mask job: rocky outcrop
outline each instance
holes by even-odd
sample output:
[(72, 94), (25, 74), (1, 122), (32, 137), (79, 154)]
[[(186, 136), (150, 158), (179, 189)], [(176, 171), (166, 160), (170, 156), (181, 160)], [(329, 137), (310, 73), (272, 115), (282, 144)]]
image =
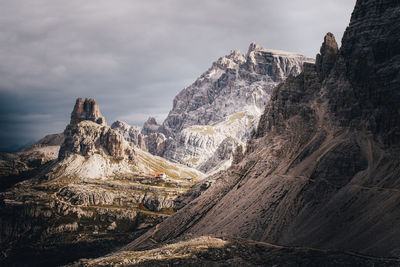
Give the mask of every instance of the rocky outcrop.
[(146, 122), (142, 130), (137, 126), (131, 126), (121, 121), (117, 121), (112, 124), (111, 128), (121, 134), (127, 142), (132, 143), (136, 146), (141, 149), (149, 152), (154, 155), (163, 156), (166, 151), (172, 140), (171, 138), (166, 138), (164, 134), (157, 132), (160, 126), (156, 123), (155, 119), (150, 117)]
[(316, 67), (319, 74), (321, 80), (325, 79), (329, 74), (335, 63), (338, 52), (338, 46), (333, 34), (332, 33), (328, 33), (325, 37), (319, 53), (316, 57)]
[(75, 125), (69, 124), (64, 132), (65, 140), (60, 149), (58, 160), (62, 160), (71, 155), (78, 154), (84, 156), (90, 156), (95, 154), (108, 155), (117, 159), (125, 159), (123, 158), (133, 159), (135, 154), (134, 150), (119, 133), (106, 126), (101, 126), (90, 121), (83, 121)]
[(107, 126), (98, 106), (94, 99), (87, 99), (83, 102), (82, 98), (78, 98), (71, 115), (71, 122), (66, 128), (64, 132), (64, 141), (60, 148), (58, 159), (63, 160), (69, 156), (76, 154), (84, 156), (90, 156), (95, 154), (106, 155), (110, 156), (116, 159), (122, 159), (126, 158), (132, 160), (135, 154), (134, 150), (121, 134)]
[(76, 101), (75, 105), (71, 114), (71, 119), (70, 123), (71, 125), (75, 125), (82, 121), (83, 121), (87, 120), (92, 121), (100, 125), (106, 125), (106, 123), (104, 118), (100, 112), (100, 110), (95, 100), (91, 98), (86, 98), (84, 101), (82, 98), (78, 98)]
[(243, 148), (240, 144), (239, 146), (237, 146), (235, 151), (233, 155), (232, 165), (236, 165), (240, 163), (243, 159), (244, 157)]
[(398, 1), (391, 0), (370, 1), (358, 1), (349, 26), (342, 39), (342, 44), (333, 77), (327, 83), (327, 89), (330, 99), (338, 99), (329, 101), (329, 110), (334, 115), (339, 126), (351, 126), (374, 136), (375, 140), (388, 146), (400, 143), (400, 115), (398, 103), (400, 99), (399, 88), (400, 79), (399, 74), (399, 67), (400, 43), (398, 31), (398, 13), (399, 5)]
[(316, 65), (305, 63), (303, 73), (296, 77), (290, 76), (285, 82), (274, 89), (271, 99), (262, 116), (257, 130), (249, 141), (243, 158), (227, 171), (217, 174), (208, 188), (184, 199), (193, 199), (175, 214), (127, 246), (126, 250), (150, 247), (155, 243), (170, 242), (174, 239), (212, 234), (222, 234), (285, 245), (358, 252), (381, 257), (399, 257), (400, 232), (399, 223), (400, 162), (399, 125), (400, 81), (398, 73), (400, 64), (399, 33), (400, 22), (398, 18), (400, 3), (394, 0), (358, 0), (349, 26), (343, 37), (342, 46), (335, 56), (335, 42), (331, 33), (326, 36)]
[(164, 134), (160, 133), (151, 133), (144, 137), (147, 151), (154, 155), (163, 156), (166, 151), (167, 147), (169, 147), (171, 140), (171, 138), (166, 138)]
[(115, 130), (123, 136), (125, 140), (132, 143), (138, 147), (143, 150), (147, 150), (146, 146), (145, 137), (141, 132), (140, 128), (141, 127), (128, 125), (127, 123), (120, 121), (116, 121), (111, 125), (111, 129)]
[(155, 118), (153, 117), (149, 117), (147, 121), (144, 124), (141, 132), (145, 135), (149, 135), (150, 134), (159, 132), (160, 125), (158, 125)]
[[(212, 156), (205, 162), (201, 165), (200, 164), (199, 170), (205, 173), (221, 170), (228, 168), (231, 162), (236, 147), (241, 147), (240, 143), (238, 142), (233, 138), (225, 138), (219, 145), (218, 147)], [(222, 164), (220, 163), (226, 163), (224, 164), (220, 165)]]

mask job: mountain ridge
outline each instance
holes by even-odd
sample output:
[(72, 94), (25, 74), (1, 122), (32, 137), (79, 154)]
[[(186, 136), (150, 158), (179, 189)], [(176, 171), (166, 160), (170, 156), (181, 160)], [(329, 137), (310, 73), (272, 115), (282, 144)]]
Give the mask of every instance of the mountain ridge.
[(149, 118), (143, 126), (141, 139), (145, 141), (147, 150), (151, 153), (194, 168), (206, 173), (212, 173), (228, 167), (232, 161), (235, 148), (240, 145), (244, 147), (251, 132), (256, 126), (273, 87), (290, 75), (296, 75), (300, 73), (303, 62), (314, 62), (314, 60), (298, 54), (279, 50), (266, 49), (255, 43), (251, 43), (246, 54), (242, 54), (238, 50), (234, 50), (212, 63), (211, 67), (205, 72), (191, 85), (185, 88), (174, 98), (172, 110), (162, 124), (158, 125), (154, 118)]

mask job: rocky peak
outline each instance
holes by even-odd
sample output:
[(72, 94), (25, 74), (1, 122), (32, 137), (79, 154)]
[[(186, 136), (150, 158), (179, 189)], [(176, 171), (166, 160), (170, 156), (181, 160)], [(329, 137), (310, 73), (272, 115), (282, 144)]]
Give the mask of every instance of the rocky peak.
[(203, 77), (205, 77), (211, 79), (218, 73), (222, 70), (222, 71), (226, 71), (228, 69), (232, 69), (236, 68), (241, 64), (245, 62), (245, 57), (240, 51), (236, 50), (232, 50), (229, 54), (219, 58), (216, 62), (214, 62), (211, 68), (205, 73)]
[[(210, 170), (223, 161), (231, 160), (234, 149), (238, 144), (245, 144), (252, 130), (257, 124), (263, 109), (269, 100), (272, 89), (279, 83), (283, 81), (290, 75), (298, 75), (302, 70), (304, 62), (314, 62), (314, 60), (298, 54), (277, 50), (264, 49), (258, 44), (252, 43), (246, 56), (235, 50), (226, 55), (221, 57), (191, 85), (182, 90), (174, 99), (173, 108), (159, 130), (167, 138), (172, 137), (174, 141), (169, 140), (170, 144), (164, 147), (162, 156), (175, 161), (203, 170)], [(231, 140), (233, 136), (236, 141), (235, 146)]]
[(133, 159), (134, 153), (135, 153), (133, 149), (126, 141), (122, 135), (117, 131), (112, 129), (106, 125), (104, 117), (101, 114), (99, 107), (94, 99), (91, 98), (83, 100), (82, 98), (78, 98), (71, 115), (71, 123), (66, 128), (64, 132), (65, 139), (60, 148), (58, 159), (62, 160), (72, 155), (76, 154), (84, 156), (90, 156), (96, 154), (113, 157), (117, 159), (125, 159), (123, 158)]
[(100, 125), (106, 125), (105, 119), (104, 118), (101, 113), (98, 105), (96, 101), (92, 98), (86, 98), (84, 101), (82, 98), (78, 98), (76, 101), (74, 108), (71, 114), (71, 118), (70, 123), (72, 125), (78, 124), (79, 122), (87, 120), (92, 121)]
[(321, 80), (322, 80), (327, 77), (329, 73), (335, 64), (338, 52), (338, 45), (333, 34), (329, 32), (324, 38), (324, 41), (320, 49), (320, 53), (316, 55), (316, 66)]
[(357, 2), (348, 28), (343, 36), (342, 44), (336, 64), (336, 72), (329, 85), (335, 80), (342, 80), (342, 86), (337, 88), (328, 85), (328, 92), (331, 98), (336, 100), (330, 102), (331, 113), (335, 114), (340, 126), (350, 126), (374, 135), (376, 140), (383, 144), (390, 146), (400, 143), (400, 95), (399, 91), (400, 85), (399, 68), (400, 48), (399, 17), (400, 2), (395, 0), (364, 0)]
[(227, 55), (228, 58), (235, 59), (241, 59), (243, 58), (243, 54), (238, 50), (236, 49), (233, 50), (232, 49), (229, 55)]
[(149, 134), (158, 132), (160, 125), (159, 125), (154, 117), (149, 117), (147, 121), (144, 124), (142, 130), (142, 134), (149, 135)]
[(249, 46), (247, 54), (248, 55), (252, 52), (257, 50), (261, 50), (262, 48), (260, 45), (254, 42), (252, 42)]
[(285, 78), (291, 74), (293, 75), (297, 75), (302, 71), (301, 66), (299, 66), (299, 63), (307, 62), (314, 63), (313, 59), (297, 54), (280, 50), (266, 49), (255, 43), (250, 44), (248, 52), (246, 56), (246, 62), (243, 64), (242, 69), (245, 69), (252, 74), (264, 75), (269, 77), (273, 81), (278, 83), (283, 81)]

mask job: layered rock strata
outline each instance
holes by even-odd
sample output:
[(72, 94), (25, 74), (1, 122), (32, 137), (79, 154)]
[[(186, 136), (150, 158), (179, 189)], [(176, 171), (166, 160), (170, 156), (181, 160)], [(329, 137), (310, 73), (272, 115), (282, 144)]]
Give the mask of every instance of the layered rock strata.
[(203, 74), (191, 85), (183, 90), (175, 97), (172, 109), (162, 125), (158, 125), (155, 119), (150, 117), (145, 123), (141, 132), (144, 136), (146, 148), (150, 153), (196, 168), (201, 171), (211, 173), (228, 167), (231, 163), (236, 146), (240, 145), (245, 146), (251, 132), (256, 126), (265, 104), (269, 101), (272, 88), (285, 79), (290, 75), (298, 75), (301, 71), (304, 62), (314, 62), (314, 60), (301, 55), (278, 50), (269, 50), (263, 48), (252, 42), (246, 55), (236, 50), (225, 56), (220, 58)]

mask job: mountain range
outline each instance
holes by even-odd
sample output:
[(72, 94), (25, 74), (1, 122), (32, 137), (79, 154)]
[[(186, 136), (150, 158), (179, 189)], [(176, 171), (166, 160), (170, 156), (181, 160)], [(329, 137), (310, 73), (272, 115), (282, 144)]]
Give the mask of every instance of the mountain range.
[(23, 151), (13, 154), (1, 154), (0, 231), (1, 260), (4, 265), (143, 266), (400, 266), (400, 178), (400, 15), (400, 2), (396, 0), (358, 0), (339, 48), (333, 33), (326, 34), (315, 60), (291, 53), (265, 49), (253, 43), (245, 56), (236, 50), (214, 62), (210, 69), (174, 99), (173, 108), (161, 126), (152, 117), (141, 128), (118, 121), (108, 127), (94, 99), (77, 99), (64, 134), (49, 135)]

